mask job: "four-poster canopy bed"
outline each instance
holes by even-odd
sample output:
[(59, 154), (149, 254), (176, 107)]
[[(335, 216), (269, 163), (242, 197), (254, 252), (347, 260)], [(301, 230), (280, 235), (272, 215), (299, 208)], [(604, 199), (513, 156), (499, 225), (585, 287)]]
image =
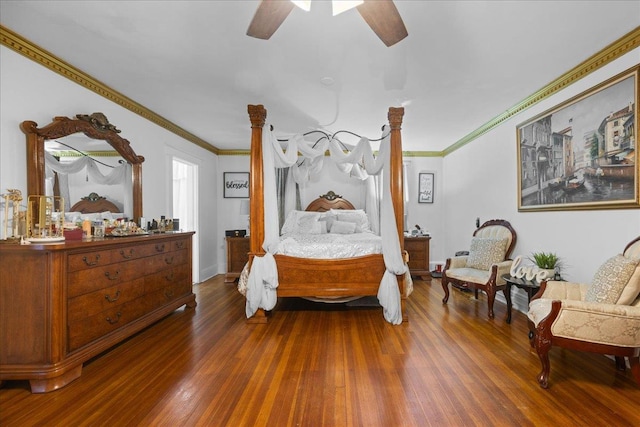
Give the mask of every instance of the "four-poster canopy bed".
[[(277, 297), (316, 297), (335, 298), (357, 296), (378, 296), (388, 321), (396, 324), (407, 320), (404, 306), (406, 261), (403, 257), (403, 180), (401, 136), (400, 132), (404, 108), (390, 108), (388, 114), (390, 132), (380, 145), (387, 143), (388, 162), (384, 173), (391, 202), (386, 210), (389, 227), (381, 227), (382, 238), (386, 236), (393, 250), (384, 252), (349, 258), (331, 259), (320, 259), (302, 258), (275, 253), (272, 259), (264, 248), (266, 239), (271, 232), (268, 228), (273, 222), (266, 221), (265, 196), (265, 185), (271, 185), (265, 179), (263, 133), (267, 112), (263, 105), (248, 105), (248, 112), (251, 120), (250, 201), (250, 251), (249, 264), (252, 274), (258, 260), (274, 259), (277, 267)], [(322, 197), (311, 202), (306, 211), (327, 211), (338, 208), (352, 209), (353, 205), (338, 196), (333, 199)], [(396, 321), (389, 320), (385, 304), (381, 298), (383, 279), (392, 278), (392, 288), (397, 286), (397, 290), (388, 288), (383, 292), (397, 294)], [(267, 319), (263, 308), (246, 312), (250, 322), (265, 323)], [(402, 263), (400, 267), (389, 267), (397, 257)], [(381, 215), (383, 220), (386, 212), (383, 206)], [(247, 292), (247, 308), (251, 302)], [(258, 286), (266, 286), (264, 280)]]

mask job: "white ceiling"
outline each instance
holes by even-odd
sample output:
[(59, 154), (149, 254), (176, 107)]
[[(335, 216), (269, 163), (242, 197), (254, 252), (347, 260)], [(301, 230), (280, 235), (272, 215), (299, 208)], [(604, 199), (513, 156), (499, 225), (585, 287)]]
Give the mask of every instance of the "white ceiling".
[[(0, 23), (13, 31), (219, 149), (249, 149), (251, 133), (246, 104), (264, 104), (268, 112), (267, 120), (283, 136), (321, 126), (332, 132), (343, 129), (376, 138), (391, 106), (405, 106), (403, 149), (415, 151), (441, 151), (640, 25), (640, 1), (395, 1), (410, 36), (388, 49), (373, 33), (355, 9), (332, 18), (329, 3), (315, 0), (309, 13), (295, 8), (269, 41), (246, 37), (246, 31), (259, 2), (253, 1), (0, 1)], [(320, 80), (331, 76), (335, 84), (326, 87)]]

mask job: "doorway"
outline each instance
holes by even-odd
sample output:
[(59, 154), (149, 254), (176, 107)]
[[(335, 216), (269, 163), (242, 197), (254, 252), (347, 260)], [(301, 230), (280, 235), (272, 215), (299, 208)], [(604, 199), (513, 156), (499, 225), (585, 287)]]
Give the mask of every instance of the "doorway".
[[(198, 233), (198, 165), (175, 155), (172, 155), (172, 206), (173, 218), (179, 219), (179, 225), (181, 230), (188, 231), (196, 231), (196, 237)], [(192, 253), (193, 257), (192, 272), (192, 279), (194, 283), (199, 283), (199, 251), (198, 238), (192, 240)]]

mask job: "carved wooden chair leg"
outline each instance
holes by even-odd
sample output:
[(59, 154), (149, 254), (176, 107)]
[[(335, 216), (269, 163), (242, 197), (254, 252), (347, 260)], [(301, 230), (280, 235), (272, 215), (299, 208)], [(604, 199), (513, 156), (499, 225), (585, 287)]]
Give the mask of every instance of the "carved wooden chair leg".
[(495, 293), (489, 291), (488, 293), (487, 291), (488, 311), (488, 317), (491, 319), (495, 318), (494, 317), (494, 312), (493, 308), (495, 299)]
[(551, 339), (550, 332), (545, 334), (544, 328), (538, 325), (533, 339), (535, 348), (541, 363), (541, 370), (537, 377), (537, 381), (542, 388), (548, 388), (548, 382), (550, 370), (550, 363), (548, 353), (551, 348)]
[(445, 273), (443, 275), (441, 280), (441, 284), (444, 291), (445, 295), (442, 300), (442, 304), (446, 304), (449, 298), (449, 291), (448, 280)]
[(616, 369), (620, 371), (624, 371), (626, 370), (626, 366), (625, 359), (623, 356), (615, 356)]

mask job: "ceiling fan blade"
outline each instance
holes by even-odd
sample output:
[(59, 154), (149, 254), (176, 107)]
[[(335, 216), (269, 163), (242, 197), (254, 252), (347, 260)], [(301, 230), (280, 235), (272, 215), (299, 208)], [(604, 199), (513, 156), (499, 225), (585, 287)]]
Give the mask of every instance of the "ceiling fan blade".
[(247, 35), (253, 37), (261, 39), (268, 39), (272, 36), (295, 6), (292, 2), (288, 1), (266, 0), (262, 0), (257, 9), (247, 31)]
[(395, 44), (409, 35), (401, 17), (395, 5), (392, 0), (365, 0), (363, 4), (357, 6), (357, 10), (370, 27), (383, 42), (388, 47)]

